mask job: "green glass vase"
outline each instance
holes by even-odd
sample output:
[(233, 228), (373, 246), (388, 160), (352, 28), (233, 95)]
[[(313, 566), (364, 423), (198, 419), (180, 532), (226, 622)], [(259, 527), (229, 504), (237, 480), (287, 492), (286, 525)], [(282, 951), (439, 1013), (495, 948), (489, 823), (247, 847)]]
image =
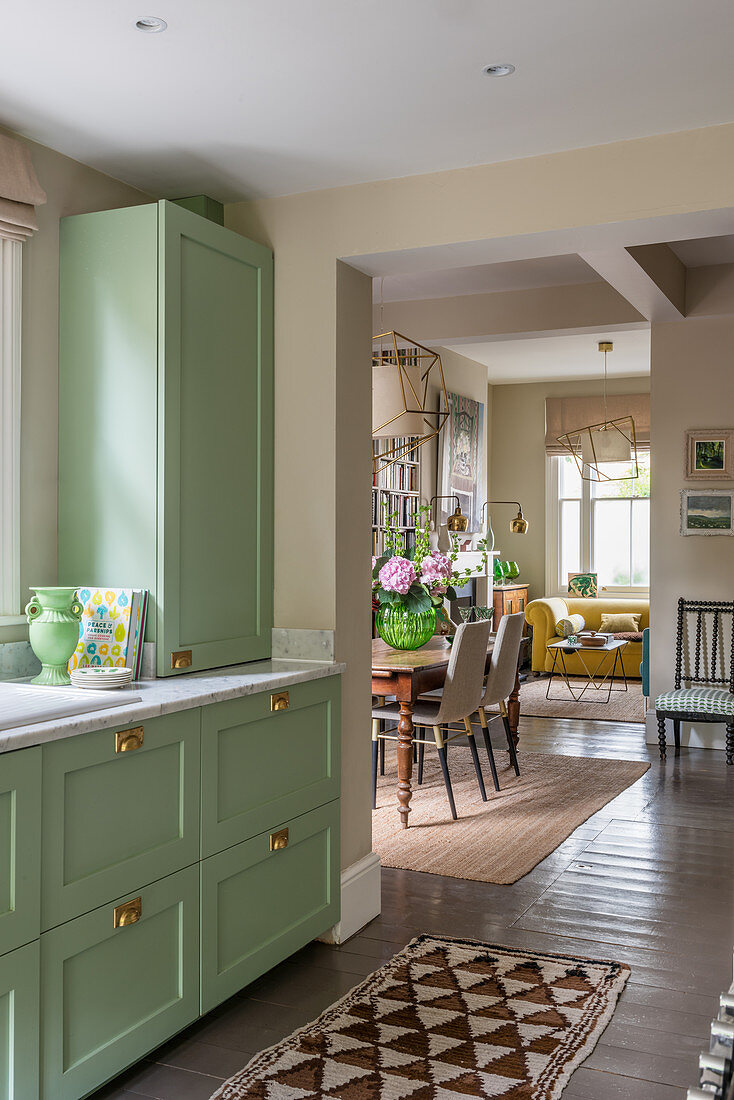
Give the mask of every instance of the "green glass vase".
[(30, 589), (36, 594), (27, 605), (25, 611), (29, 626), (29, 638), (32, 649), (42, 664), (41, 673), (33, 679), (32, 683), (48, 686), (63, 686), (71, 684), (67, 666), (77, 644), (79, 635), (79, 623), (84, 607), (76, 596), (77, 587), (40, 587), (34, 586)]
[(436, 612), (434, 607), (422, 612), (410, 611), (401, 606), (388, 606), (381, 607), (376, 611), (375, 623), (378, 634), (391, 647), (402, 650), (416, 650), (426, 644), (433, 635), (436, 627)]

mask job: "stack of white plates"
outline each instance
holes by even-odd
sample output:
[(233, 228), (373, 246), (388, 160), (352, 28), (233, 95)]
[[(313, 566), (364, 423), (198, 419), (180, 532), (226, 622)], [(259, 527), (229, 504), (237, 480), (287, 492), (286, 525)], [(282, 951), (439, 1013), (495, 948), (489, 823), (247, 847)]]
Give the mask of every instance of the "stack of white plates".
[(79, 688), (101, 690), (121, 688), (131, 684), (133, 677), (132, 669), (124, 667), (85, 666), (71, 671), (70, 676), (72, 686)]

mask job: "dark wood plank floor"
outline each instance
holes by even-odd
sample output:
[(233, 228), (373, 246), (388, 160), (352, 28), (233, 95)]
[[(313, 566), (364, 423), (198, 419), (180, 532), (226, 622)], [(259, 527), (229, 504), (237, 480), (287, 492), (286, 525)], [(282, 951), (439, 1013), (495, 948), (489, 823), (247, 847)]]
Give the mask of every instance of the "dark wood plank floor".
[(398, 870), (383, 870), (383, 914), (339, 949), (313, 943), (249, 987), (95, 1095), (95, 1100), (207, 1100), (222, 1080), (243, 1066), (251, 1056), (308, 1022), (419, 933), (449, 933), (510, 945), (618, 959), (630, 964), (633, 972), (612, 1020), (595, 1051), (574, 1074), (563, 1095), (574, 1100), (680, 1100), (696, 1078), (697, 1054), (706, 1044), (719, 993), (731, 983), (734, 936), (734, 768), (726, 768), (722, 751), (685, 750), (662, 766), (644, 743), (641, 726), (534, 718), (521, 719), (521, 748), (545, 752), (652, 760), (649, 773), (584, 824), (548, 858), (514, 886), (498, 886)]

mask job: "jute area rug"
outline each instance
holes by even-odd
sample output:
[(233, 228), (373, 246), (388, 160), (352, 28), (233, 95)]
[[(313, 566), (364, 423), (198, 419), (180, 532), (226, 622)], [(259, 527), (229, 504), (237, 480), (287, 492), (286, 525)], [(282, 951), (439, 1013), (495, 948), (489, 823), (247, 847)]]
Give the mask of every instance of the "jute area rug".
[[(549, 678), (529, 679), (522, 683), (520, 690), (521, 715), (635, 723), (644, 723), (644, 700), (640, 681), (628, 680), (628, 691), (616, 690), (622, 686), (616, 681), (608, 704), (595, 701), (607, 696), (607, 686), (598, 692), (588, 687), (579, 703), (574, 701), (564, 681), (554, 676), (550, 689), (551, 699), (545, 699)], [(587, 681), (571, 676), (570, 681), (575, 695), (579, 695)]]
[(630, 971), (620, 963), (514, 950), (470, 941), (422, 935), (321, 1016), (280, 1043), (258, 1055), (215, 1093), (211, 1100), (308, 1100), (327, 1097), (349, 1100), (444, 1100), (477, 1097), (505, 1100), (556, 1100), (576, 1067), (590, 1054), (610, 1019)]
[(396, 794), (396, 759), (394, 750), (386, 752), (386, 775), (378, 779), (377, 811), (373, 812), (373, 848), (379, 855), (383, 866), (422, 871), (445, 876), (503, 884), (515, 883), (560, 845), (582, 823), (645, 774), (650, 763), (519, 752), (520, 778), (509, 766), (508, 752), (496, 752), (501, 792), (495, 793), (491, 782), (481, 739), (479, 749), (489, 801), (482, 802), (468, 749), (458, 744), (450, 746), (448, 760), (459, 820), (452, 821), (436, 751), (427, 745), (423, 786), (417, 785), (417, 768), (413, 770), (413, 792), (408, 830), (402, 829), (398, 818)]

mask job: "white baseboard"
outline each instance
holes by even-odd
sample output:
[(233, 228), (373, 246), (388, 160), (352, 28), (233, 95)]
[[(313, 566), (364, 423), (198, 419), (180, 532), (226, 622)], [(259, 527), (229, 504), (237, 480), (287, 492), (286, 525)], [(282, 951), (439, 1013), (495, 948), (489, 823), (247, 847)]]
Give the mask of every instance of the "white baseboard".
[(379, 857), (374, 851), (370, 853), (341, 872), (341, 917), (339, 922), (319, 938), (322, 942), (333, 944), (342, 944), (381, 913), (381, 867)]

